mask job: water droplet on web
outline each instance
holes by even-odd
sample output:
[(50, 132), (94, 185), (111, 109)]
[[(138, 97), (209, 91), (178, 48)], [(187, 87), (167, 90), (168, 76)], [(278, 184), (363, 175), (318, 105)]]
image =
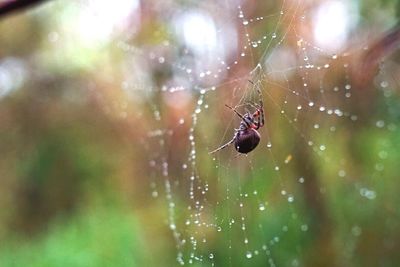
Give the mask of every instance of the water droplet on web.
[(294, 201), (294, 198), (291, 194), (288, 198), (288, 202), (291, 203)]
[(339, 170), (338, 175), (341, 177), (345, 177), (346, 176), (346, 172), (343, 170)]
[(210, 260), (211, 259), (215, 258), (214, 257), (214, 256), (211, 252), (209, 255)]
[(185, 122), (183, 118), (182, 117), (179, 121), (179, 124), (184, 124), (184, 122)]
[(385, 122), (383, 120), (379, 120), (376, 122), (376, 126), (379, 128), (383, 128), (385, 126)]
[(304, 178), (302, 177), (300, 177), (298, 181), (301, 183), (304, 183)]
[(358, 226), (353, 226), (351, 230), (352, 234), (355, 236), (360, 236), (362, 232), (362, 229)]
[(259, 210), (262, 211), (266, 210), (265, 209), (265, 205), (264, 204), (260, 204), (259, 206)]
[(271, 39), (275, 39), (277, 37), (276, 33), (273, 33), (271, 37), (273, 38)]
[(315, 106), (314, 105), (314, 102), (310, 102), (307, 104), (311, 107)]
[(337, 55), (335, 53), (333, 56), (332, 54), (332, 59), (337, 59)]
[(248, 20), (244, 20), (242, 23), (244, 24), (242, 25), (248, 25), (249, 24)]
[(246, 258), (250, 259), (251, 257), (252, 259), (252, 254), (249, 250), (247, 253), (246, 251)]
[(271, 148), (272, 147), (272, 143), (270, 142), (268, 142), (267, 145), (268, 148)]
[(360, 191), (360, 195), (368, 199), (372, 200), (376, 198), (376, 192), (372, 190), (366, 189), (368, 188), (361, 188)]
[(388, 87), (389, 83), (386, 81), (382, 81), (380, 84), (381, 87), (384, 88)]
[(378, 154), (379, 158), (384, 159), (386, 159), (388, 155), (388, 152), (384, 150), (380, 151)]

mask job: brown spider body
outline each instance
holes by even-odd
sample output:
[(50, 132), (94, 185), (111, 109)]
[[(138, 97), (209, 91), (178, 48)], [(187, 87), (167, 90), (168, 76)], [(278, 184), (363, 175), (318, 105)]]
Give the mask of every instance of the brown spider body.
[(238, 131), (235, 137), (234, 145), (236, 150), (240, 153), (246, 154), (253, 150), (259, 143), (261, 138), (259, 133), (258, 132), (258, 131), (252, 128), (251, 128), (246, 129), (241, 131)]
[(239, 129), (236, 129), (233, 138), (229, 142), (214, 150), (210, 152), (210, 154), (214, 153), (223, 149), (227, 147), (233, 143), (236, 149), (239, 153), (246, 154), (252, 151), (259, 144), (261, 137), (257, 130), (264, 125), (264, 115), (263, 104), (262, 99), (261, 92), (258, 88), (259, 95), (260, 97), (259, 104), (254, 105), (252, 104), (250, 105), (256, 109), (254, 113), (247, 112), (243, 115), (239, 113), (236, 109), (231, 107), (227, 105), (226, 106), (234, 111), (241, 119)]

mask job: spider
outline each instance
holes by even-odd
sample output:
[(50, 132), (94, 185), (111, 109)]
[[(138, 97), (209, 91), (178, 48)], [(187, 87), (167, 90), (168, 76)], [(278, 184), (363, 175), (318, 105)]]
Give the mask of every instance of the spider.
[(251, 105), (255, 110), (255, 112), (251, 114), (248, 110), (244, 115), (240, 114), (236, 109), (225, 104), (225, 106), (229, 108), (238, 115), (241, 119), (241, 121), (238, 129), (235, 129), (235, 133), (232, 139), (227, 143), (208, 153), (212, 154), (221, 150), (225, 148), (234, 143), (235, 148), (239, 153), (246, 154), (252, 151), (259, 143), (261, 137), (257, 130), (264, 125), (264, 112), (261, 91), (258, 87), (259, 99), (259, 104)]

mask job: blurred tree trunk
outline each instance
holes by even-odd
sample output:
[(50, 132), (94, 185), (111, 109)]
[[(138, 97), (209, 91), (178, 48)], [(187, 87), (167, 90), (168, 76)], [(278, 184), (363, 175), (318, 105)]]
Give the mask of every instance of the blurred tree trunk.
[(354, 64), (353, 71), (353, 81), (357, 89), (364, 89), (370, 85), (373, 79), (378, 72), (379, 64), (384, 58), (390, 55), (396, 51), (399, 47), (400, 43), (400, 26), (396, 25), (385, 33), (379, 38), (374, 42), (368, 45), (368, 50), (361, 54), (360, 58), (357, 60), (358, 64)]

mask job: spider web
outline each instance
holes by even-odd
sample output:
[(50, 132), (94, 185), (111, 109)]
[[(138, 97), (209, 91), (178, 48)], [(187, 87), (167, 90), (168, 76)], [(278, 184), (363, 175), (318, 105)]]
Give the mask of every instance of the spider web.
[[(190, 4), (187, 8), (169, 2), (167, 10), (161, 6), (152, 8), (152, 18), (170, 26), (166, 28), (161, 27), (154, 33), (158, 41), (154, 44), (135, 44), (136, 34), (127, 34), (116, 43), (126, 55), (129, 68), (136, 70), (123, 83), (123, 88), (144, 111), (139, 117), (148, 129), (147, 134), (141, 141), (148, 157), (151, 195), (165, 205), (167, 223), (176, 246), (176, 261), (181, 265), (234, 266), (302, 266), (306, 261), (307, 247), (305, 243), (309, 235), (317, 236), (323, 227), (330, 226), (322, 204), (332, 190), (330, 180), (336, 181), (333, 186), (340, 187), (350, 184), (357, 189), (362, 197), (371, 200), (376, 199), (376, 192), (365, 183), (353, 181), (351, 163), (344, 157), (337, 157), (347, 140), (341, 140), (351, 128), (365, 119), (362, 113), (363, 108), (354, 106), (356, 92), (351, 79), (352, 64), (355, 54), (364, 50), (360, 47), (349, 53), (341, 47), (334, 49), (324, 49), (313, 43), (310, 31), (314, 9), (312, 4), (304, 1), (278, 1), (273, 4), (248, 4), (218, 3)], [(243, 113), (259, 100), (257, 89), (261, 89), (265, 109), (266, 125), (260, 129), (261, 141), (257, 148), (247, 155), (238, 155), (232, 146), (211, 155), (207, 153), (229, 141), (241, 121), (224, 104), (235, 107)], [(348, 237), (352, 243), (343, 255), (353, 250), (362, 229), (355, 220), (348, 222), (350, 228)], [(214, 24), (215, 40), (198, 32), (194, 34), (184, 29), (190, 23), (207, 28)], [(370, 177), (380, 176), (387, 153), (383, 146)], [(376, 79), (380, 92), (389, 96), (387, 75), (383, 68)], [(395, 124), (380, 119), (375, 122), (377, 128), (395, 131)], [(237, 46), (229, 43), (236, 37), (238, 41)]]

